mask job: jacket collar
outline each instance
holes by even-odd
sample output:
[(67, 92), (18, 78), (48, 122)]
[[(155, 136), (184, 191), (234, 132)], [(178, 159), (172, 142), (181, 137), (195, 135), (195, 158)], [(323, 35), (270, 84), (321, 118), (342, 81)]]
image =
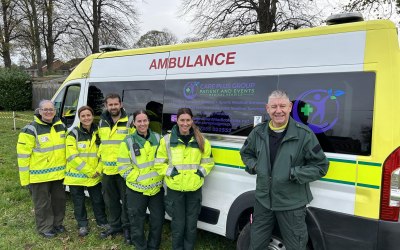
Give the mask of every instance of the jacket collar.
[(34, 122), (39, 123), (37, 124), (52, 126), (59, 121), (61, 120), (59, 118), (55, 116), (52, 121), (51, 123), (44, 122), (42, 119), (42, 118), (40, 114), (35, 114), (34, 117)]
[(134, 132), (133, 137), (135, 137), (135, 140), (142, 145), (143, 145), (147, 142), (145, 141), (149, 141), (152, 146), (157, 146), (158, 144), (157, 138), (151, 130), (152, 129), (148, 129), (149, 137), (147, 140), (141, 136), (137, 133), (137, 130)]
[[(289, 117), (289, 121), (287, 126), (287, 130), (285, 135), (282, 141), (285, 141), (293, 139), (298, 139), (297, 127), (299, 127), (300, 126), (298, 122), (291, 117)], [(260, 137), (264, 139), (268, 137), (268, 128), (269, 120), (268, 120), (259, 125), (260, 127), (256, 132)]]
[(90, 131), (88, 131), (84, 128), (83, 127), (81, 123), (79, 123), (78, 128), (79, 130), (86, 133), (90, 133), (91, 135), (91, 133), (96, 131), (98, 128), (99, 127), (95, 124), (93, 122), (90, 128)]
[[(106, 110), (101, 114), (100, 118), (108, 122), (109, 124), (113, 124), (114, 123), (110, 114), (108, 110)], [(121, 108), (121, 115), (118, 121), (117, 122), (123, 118), (124, 118), (128, 115), (127, 114), (124, 108)]]
[[(179, 138), (180, 133), (177, 125), (174, 125), (172, 129), (171, 130), (170, 145), (171, 147), (175, 147), (179, 144), (184, 144)], [(192, 137), (187, 145), (193, 148), (199, 148), (198, 144), (194, 136), (193, 137), (193, 132), (191, 128), (190, 132)]]

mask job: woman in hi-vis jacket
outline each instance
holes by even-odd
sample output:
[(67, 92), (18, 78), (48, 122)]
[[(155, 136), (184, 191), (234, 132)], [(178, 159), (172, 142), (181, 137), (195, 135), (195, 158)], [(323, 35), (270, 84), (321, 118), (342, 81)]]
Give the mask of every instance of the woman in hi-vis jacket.
[[(135, 128), (134, 132), (126, 137), (121, 144), (117, 160), (118, 170), (120, 174), (126, 181), (126, 203), (130, 226), (130, 237), (135, 249), (139, 250), (156, 249), (160, 248), (162, 229), (165, 214), (163, 201), (164, 197), (163, 181), (163, 177), (158, 175), (154, 167), (154, 161), (156, 150), (158, 146), (160, 135), (149, 129), (149, 117), (145, 110), (139, 110), (133, 114), (133, 124)], [(144, 229), (147, 208), (149, 211), (149, 230), (148, 239), (146, 240)]]
[(80, 120), (80, 124), (72, 129), (67, 136), (66, 141), (66, 147), (67, 169), (65, 175), (64, 184), (69, 186), (70, 191), (74, 207), (74, 215), (79, 228), (78, 235), (82, 237), (86, 236), (89, 231), (89, 226), (87, 217), (87, 213), (85, 205), (85, 195), (84, 191), (86, 188), (89, 193), (92, 204), (93, 210), (97, 225), (103, 228), (108, 228), (107, 218), (105, 212), (105, 206), (102, 194), (101, 175), (101, 166), (97, 154), (100, 141), (98, 134), (97, 126), (93, 124), (94, 114), (93, 109), (88, 106), (83, 106), (78, 111), (78, 116)]
[(171, 133), (162, 138), (156, 155), (155, 166), (159, 174), (163, 176), (167, 187), (167, 193), (165, 199), (165, 208), (167, 213), (171, 216), (172, 246), (173, 250), (182, 249), (188, 250), (194, 249), (197, 231), (197, 222), (199, 214), (201, 210), (202, 192), (201, 188), (204, 183), (204, 179), (210, 172), (214, 166), (214, 163), (211, 152), (211, 146), (208, 140), (204, 138), (200, 131), (194, 123), (192, 111), (188, 108), (182, 108), (178, 110), (177, 119), (177, 124), (172, 129)]

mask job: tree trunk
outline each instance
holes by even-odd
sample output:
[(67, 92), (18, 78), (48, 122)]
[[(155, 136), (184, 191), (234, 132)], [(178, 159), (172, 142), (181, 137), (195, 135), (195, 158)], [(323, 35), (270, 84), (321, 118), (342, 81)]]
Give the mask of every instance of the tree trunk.
[(93, 0), (93, 35), (92, 39), (93, 43), (92, 49), (92, 53), (98, 53), (99, 51), (99, 37), (100, 19), (100, 6), (101, 6), (97, 0)]
[(3, 29), (1, 32), (1, 40), (2, 52), (1, 52), (3, 59), (5, 68), (9, 68), (11, 67), (11, 63), (10, 46), (10, 32), (8, 16), (9, 1), (1, 0), (2, 7), (3, 23)]
[(33, 37), (36, 55), (37, 61), (38, 76), (43, 76), (42, 61), (41, 52), (41, 48), (39, 31), (38, 18), (37, 11), (36, 7), (35, 0), (30, 0), (30, 6), (32, 10), (33, 27), (34, 37)]
[(257, 12), (258, 19), (259, 25), (259, 29), (260, 33), (267, 33), (271, 32), (276, 31), (276, 28), (274, 29), (275, 20), (276, 16), (277, 6), (276, 6), (278, 1), (276, 0), (260, 0), (259, 3), (259, 7), (256, 12)]
[(53, 69), (54, 53), (54, 49), (53, 28), (53, 10), (54, 6), (53, 4), (53, 0), (48, 0), (50, 1), (45, 1), (46, 7), (45, 5), (47, 20), (47, 35), (46, 40), (47, 38), (46, 57), (47, 69), (50, 73)]

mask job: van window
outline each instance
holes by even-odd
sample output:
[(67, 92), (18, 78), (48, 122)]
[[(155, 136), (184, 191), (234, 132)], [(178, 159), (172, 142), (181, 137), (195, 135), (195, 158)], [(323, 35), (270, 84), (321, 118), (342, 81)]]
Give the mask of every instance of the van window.
[(95, 119), (97, 122), (104, 108), (104, 100), (107, 95), (111, 93), (116, 93), (120, 95), (123, 102), (123, 106), (129, 116), (130, 115), (140, 109), (146, 110), (149, 114), (150, 122), (150, 128), (156, 132), (161, 133), (161, 127), (163, 107), (164, 81), (143, 81), (139, 82), (128, 81), (124, 82), (93, 82), (89, 83), (88, 100), (87, 104), (95, 110)]
[(57, 115), (63, 122), (66, 126), (66, 127), (70, 127), (73, 123), (74, 122), (78, 104), (81, 86), (77, 84), (75, 85), (70, 85), (65, 87), (57, 96), (54, 100), (55, 107), (57, 111)]
[(166, 85), (166, 89), (164, 113), (170, 117), (164, 117), (164, 129), (171, 129), (173, 124), (175, 124), (177, 110), (182, 107), (186, 107), (191, 108), (194, 115), (195, 122), (202, 132), (209, 133), (238, 135), (247, 136), (253, 127), (255, 120), (265, 120), (265, 106), (267, 94), (276, 89), (278, 82), (278, 76), (260, 76), (256, 77), (245, 77), (204, 79), (167, 80)]
[(371, 72), (349, 72), (347, 73), (334, 73), (280, 76), (278, 88), (286, 90), (292, 100), (293, 104), (292, 117), (297, 120), (307, 125), (313, 130), (325, 152), (330, 152), (361, 155), (370, 155), (371, 151), (371, 143), (374, 101), (375, 79), (375, 73)]
[(311, 128), (319, 140), (325, 152), (332, 152), (348, 154), (369, 155), (371, 151), (371, 143), (375, 74), (371, 72), (353, 72), (349, 73), (337, 73), (267, 76), (203, 79), (167, 80), (164, 107), (164, 121), (163, 126), (164, 130), (169, 130), (176, 122), (176, 114), (178, 109), (182, 107), (188, 107), (192, 109), (195, 123), (203, 132), (208, 133), (247, 136), (253, 128), (254, 124), (269, 118), (264, 107), (268, 96), (274, 89), (281, 89), (287, 92), (293, 103), (292, 117), (296, 120), (305, 124)]

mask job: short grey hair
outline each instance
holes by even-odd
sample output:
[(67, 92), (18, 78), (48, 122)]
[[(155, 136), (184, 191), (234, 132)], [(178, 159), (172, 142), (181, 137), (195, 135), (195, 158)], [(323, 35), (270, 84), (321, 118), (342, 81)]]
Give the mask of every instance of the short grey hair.
[(44, 99), (40, 101), (39, 104), (39, 109), (43, 108), (44, 104), (46, 103), (50, 103), (54, 106), (52, 107), (55, 107), (54, 103), (50, 100), (49, 100)]
[(289, 102), (290, 100), (290, 99), (288, 95), (285, 91), (281, 90), (276, 90), (272, 91), (270, 95), (268, 97), (268, 104), (270, 100), (270, 99), (275, 98), (283, 98), (288, 100)]

